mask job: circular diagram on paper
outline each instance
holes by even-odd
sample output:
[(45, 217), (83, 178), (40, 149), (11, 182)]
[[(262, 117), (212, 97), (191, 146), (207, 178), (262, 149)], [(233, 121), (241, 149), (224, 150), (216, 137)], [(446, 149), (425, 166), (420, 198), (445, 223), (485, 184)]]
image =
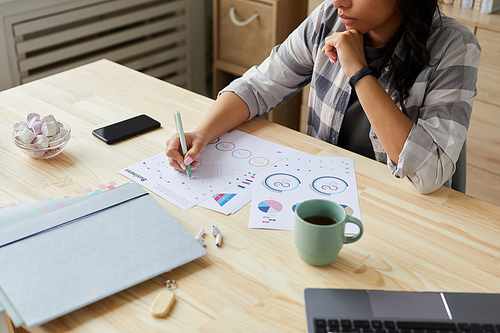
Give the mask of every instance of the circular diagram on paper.
[(348, 185), (345, 181), (339, 178), (330, 176), (323, 176), (313, 180), (310, 185), (311, 189), (317, 193), (328, 196), (333, 194), (337, 194), (341, 193), (347, 189)]
[(252, 154), (249, 150), (245, 149), (238, 149), (236, 150), (235, 150), (231, 153), (233, 157), (237, 158), (238, 159), (244, 159), (249, 158)]
[(263, 212), (271, 214), (280, 212), (283, 208), (283, 206), (280, 202), (273, 200), (264, 200), (258, 204), (258, 209)]
[(292, 211), (295, 212), (297, 207), (303, 202), (301, 202), (294, 204), (292, 207)]
[(220, 142), (220, 138), (219, 137), (217, 138), (208, 144), (218, 144), (216, 143)]
[(341, 204), (341, 205), (344, 209), (345, 210), (347, 215), (351, 215), (351, 217), (354, 213), (354, 210), (350, 207), (344, 204)]
[(222, 151), (230, 151), (234, 149), (235, 147), (235, 145), (233, 143), (229, 142), (219, 142), (221, 143), (217, 143), (215, 147), (219, 150)]
[(284, 173), (276, 173), (268, 176), (264, 179), (263, 184), (266, 188), (272, 191), (280, 193), (284, 191), (291, 191), (296, 189), (300, 184), (300, 180), (296, 177), (290, 174)]
[(249, 164), (255, 167), (263, 167), (269, 165), (269, 161), (267, 158), (263, 157), (254, 157), (249, 160)]

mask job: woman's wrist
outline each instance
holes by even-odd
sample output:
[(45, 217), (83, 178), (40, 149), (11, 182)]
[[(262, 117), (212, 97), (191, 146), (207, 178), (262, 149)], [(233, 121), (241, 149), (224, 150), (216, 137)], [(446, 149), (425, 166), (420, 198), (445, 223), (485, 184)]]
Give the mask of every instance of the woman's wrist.
[(205, 146), (207, 145), (214, 140), (211, 136), (213, 136), (213, 134), (209, 129), (205, 130), (201, 128), (196, 128), (191, 134), (195, 137), (197, 142), (202, 144)]
[(349, 80), (349, 83), (354, 90), (354, 88), (356, 83), (363, 78), (368, 75), (372, 75), (378, 78), (379, 74), (378, 70), (375, 68), (371, 66), (367, 66), (356, 72), (354, 75), (353, 74)]

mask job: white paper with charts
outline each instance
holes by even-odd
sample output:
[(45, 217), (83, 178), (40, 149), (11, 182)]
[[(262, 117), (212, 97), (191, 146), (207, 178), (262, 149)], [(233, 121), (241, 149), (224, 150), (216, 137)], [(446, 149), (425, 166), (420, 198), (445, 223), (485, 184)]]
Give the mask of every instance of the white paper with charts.
[(164, 151), (158, 154), (124, 169), (119, 172), (159, 195), (170, 202), (184, 209), (188, 209), (195, 205), (203, 202), (202, 206), (228, 214), (235, 211), (251, 199), (252, 187), (256, 174), (292, 153), (298, 151), (268, 141), (240, 131), (235, 130), (224, 134), (209, 144), (197, 160), (199, 163), (190, 180), (185, 173), (175, 171), (169, 164)]
[[(260, 228), (290, 230), (294, 229), (295, 208), (303, 201), (311, 199), (322, 199), (331, 200), (342, 205), (348, 214), (360, 219), (360, 213), (354, 166), (354, 162), (352, 158), (314, 156), (304, 154), (300, 157), (284, 159), (259, 174), (254, 185), (249, 225), (250, 228)], [(346, 233), (357, 233), (359, 229), (356, 225), (349, 222), (346, 226)]]

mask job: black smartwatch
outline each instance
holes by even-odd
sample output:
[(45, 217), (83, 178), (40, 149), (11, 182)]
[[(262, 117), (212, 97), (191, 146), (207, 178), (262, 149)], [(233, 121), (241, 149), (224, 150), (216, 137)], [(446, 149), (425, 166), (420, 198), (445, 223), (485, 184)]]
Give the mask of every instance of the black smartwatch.
[(377, 69), (371, 66), (366, 66), (357, 72), (350, 78), (349, 83), (353, 89), (355, 85), (359, 80), (367, 75), (374, 75), (377, 79), (379, 74)]

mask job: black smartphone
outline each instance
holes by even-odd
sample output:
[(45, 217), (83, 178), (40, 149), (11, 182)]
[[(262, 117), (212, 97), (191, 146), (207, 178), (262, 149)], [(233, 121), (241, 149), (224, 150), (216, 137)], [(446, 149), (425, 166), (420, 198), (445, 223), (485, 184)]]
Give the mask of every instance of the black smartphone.
[(160, 123), (147, 115), (143, 114), (109, 125), (103, 127), (92, 131), (92, 134), (104, 141), (108, 144), (112, 144), (131, 137), (160, 127), (161, 125)]

